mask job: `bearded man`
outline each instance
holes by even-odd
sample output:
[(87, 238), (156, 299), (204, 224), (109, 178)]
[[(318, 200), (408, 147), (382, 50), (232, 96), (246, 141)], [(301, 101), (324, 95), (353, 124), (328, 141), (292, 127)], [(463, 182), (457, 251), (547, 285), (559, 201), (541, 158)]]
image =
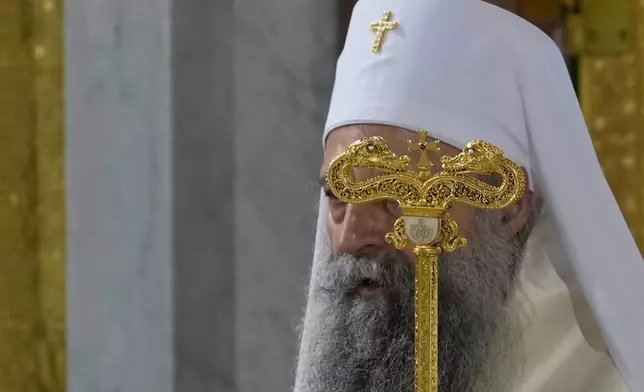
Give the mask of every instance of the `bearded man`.
[[(467, 248), (441, 255), (439, 263), (439, 391), (444, 392), (604, 392), (644, 392), (644, 345), (639, 335), (644, 332), (644, 263), (599, 166), (563, 60), (556, 45), (536, 27), (508, 12), (478, 0), (361, 0), (355, 7), (343, 53), (338, 61), (335, 84), (324, 135), (324, 159), (321, 169), (322, 194), (308, 303), (304, 320), (294, 390), (298, 392), (410, 392), (414, 390), (414, 275), (412, 252), (394, 249), (384, 241), (400, 213), (395, 203), (346, 204), (334, 197), (324, 183), (328, 164), (352, 142), (370, 136), (381, 136), (396, 155), (410, 155), (412, 167), (420, 156), (407, 148), (415, 130), (426, 129), (440, 142), (441, 151), (430, 156), (435, 168), (440, 166), (440, 155), (455, 155), (470, 140), (483, 139), (501, 148), (507, 157), (520, 164), (527, 174), (530, 190), (520, 203), (499, 211), (484, 211), (458, 205), (449, 212), (470, 242)], [(357, 181), (377, 174), (372, 170), (354, 171)]]

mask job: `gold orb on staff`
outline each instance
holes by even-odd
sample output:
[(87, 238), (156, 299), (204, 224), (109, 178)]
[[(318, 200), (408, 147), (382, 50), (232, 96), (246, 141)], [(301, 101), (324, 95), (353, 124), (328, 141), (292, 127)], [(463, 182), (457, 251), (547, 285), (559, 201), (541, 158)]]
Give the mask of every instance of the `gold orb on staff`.
[[(428, 151), (438, 151), (438, 142), (427, 141), (428, 131), (420, 129), (417, 142), (409, 141), (409, 151), (420, 151), (420, 156), (415, 172), (409, 169), (409, 156), (398, 156), (392, 152), (382, 137), (371, 137), (356, 141), (330, 163), (327, 176), (328, 187), (335, 197), (347, 203), (364, 203), (387, 199), (397, 201), (403, 214), (395, 221), (393, 231), (385, 235), (386, 242), (399, 249), (406, 248), (412, 241), (415, 258), (415, 392), (438, 392), (438, 260), (442, 251), (452, 252), (467, 245), (467, 239), (459, 234), (458, 225), (447, 214), (456, 202), (484, 209), (500, 209), (517, 202), (523, 197), (526, 187), (525, 173), (519, 165), (504, 157), (502, 150), (482, 140), (475, 140), (467, 144), (461, 153), (453, 157), (441, 156), (442, 172), (432, 174)], [(377, 169), (382, 174), (360, 181), (354, 181), (353, 171), (361, 168)], [(499, 185), (492, 185), (480, 179), (481, 175), (499, 174), (500, 178)]]

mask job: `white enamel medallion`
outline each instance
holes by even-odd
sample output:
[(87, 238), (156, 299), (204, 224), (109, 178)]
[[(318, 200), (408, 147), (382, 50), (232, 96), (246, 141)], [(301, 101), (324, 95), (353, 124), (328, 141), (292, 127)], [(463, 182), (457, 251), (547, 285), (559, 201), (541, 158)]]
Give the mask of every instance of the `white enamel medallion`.
[(439, 218), (422, 217), (412, 216), (404, 216), (405, 228), (405, 232), (408, 238), (416, 244), (421, 245), (425, 245), (430, 244), (435, 241), (438, 236), (439, 222)]

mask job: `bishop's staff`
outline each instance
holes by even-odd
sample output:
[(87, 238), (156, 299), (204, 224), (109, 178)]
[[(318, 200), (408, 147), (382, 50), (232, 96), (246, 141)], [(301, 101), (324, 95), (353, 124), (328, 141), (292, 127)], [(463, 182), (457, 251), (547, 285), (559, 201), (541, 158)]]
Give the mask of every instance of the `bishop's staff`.
[[(338, 199), (348, 203), (364, 203), (387, 199), (397, 200), (404, 215), (394, 222), (393, 232), (386, 234), (386, 241), (399, 249), (405, 248), (410, 240), (414, 243), (415, 269), (415, 392), (438, 392), (438, 260), (442, 250), (450, 252), (467, 246), (467, 239), (458, 235), (458, 225), (448, 216), (448, 211), (456, 202), (487, 209), (500, 209), (519, 201), (525, 192), (526, 180), (523, 170), (515, 163), (504, 157), (500, 149), (486, 142), (478, 140), (468, 143), (461, 154), (454, 157), (445, 156), (441, 158), (443, 172), (432, 174), (428, 150), (438, 151), (438, 142), (427, 142), (427, 130), (420, 130), (418, 143), (409, 142), (409, 149), (421, 152), (416, 171), (409, 171), (409, 156), (399, 157), (392, 153), (381, 137), (371, 137), (356, 141), (330, 163), (327, 178), (329, 189)], [(353, 170), (360, 168), (376, 168), (383, 174), (361, 181), (353, 181)], [(498, 173), (502, 179), (500, 185), (493, 186), (476, 178), (471, 174), (488, 175)]]

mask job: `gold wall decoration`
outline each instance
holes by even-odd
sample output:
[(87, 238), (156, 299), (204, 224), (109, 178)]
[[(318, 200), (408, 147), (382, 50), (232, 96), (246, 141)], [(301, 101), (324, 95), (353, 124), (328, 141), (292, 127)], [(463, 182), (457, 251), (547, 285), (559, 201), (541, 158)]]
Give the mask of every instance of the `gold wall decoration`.
[[(604, 56), (605, 55), (616, 55), (631, 51), (634, 43), (634, 32), (635, 28), (633, 17), (633, 8), (637, 5), (631, 0), (617, 0), (613, 1), (599, 0), (577, 0), (568, 4), (567, 33), (566, 50), (570, 54)], [(576, 4), (579, 12), (574, 12)]]
[(636, 44), (628, 53), (618, 56), (583, 56), (580, 60), (580, 99), (595, 146), (606, 177), (638, 243), (640, 251), (644, 253), (644, 0), (633, 0), (634, 20), (636, 27)]
[(64, 281), (65, 229), (63, 159), (62, 0), (2, 0), (0, 4), (0, 127), (0, 392), (63, 392), (65, 388), (65, 302)]

